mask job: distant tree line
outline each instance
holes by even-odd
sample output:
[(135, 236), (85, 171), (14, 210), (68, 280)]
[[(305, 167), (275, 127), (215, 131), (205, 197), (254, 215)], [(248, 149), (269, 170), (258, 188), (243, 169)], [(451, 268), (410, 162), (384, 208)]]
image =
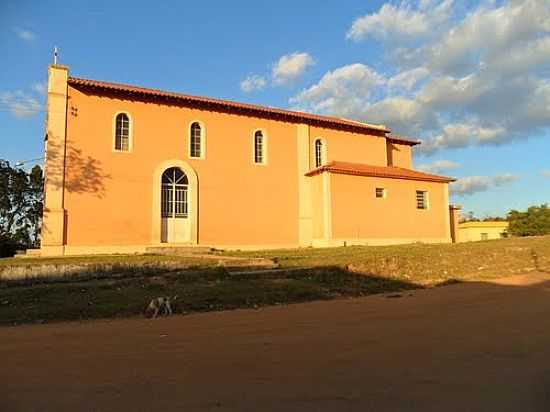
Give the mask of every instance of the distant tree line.
[(13, 256), (16, 250), (39, 247), (40, 243), (40, 232), (43, 204), (43, 173), (40, 166), (34, 166), (30, 173), (19, 167), (12, 167), (8, 161), (0, 159), (0, 257)]
[(507, 221), (507, 217), (497, 216), (485, 216), (481, 218), (477, 217), (472, 211), (469, 211), (462, 215), (460, 219), (460, 223), (467, 222), (475, 222), (496, 221)]

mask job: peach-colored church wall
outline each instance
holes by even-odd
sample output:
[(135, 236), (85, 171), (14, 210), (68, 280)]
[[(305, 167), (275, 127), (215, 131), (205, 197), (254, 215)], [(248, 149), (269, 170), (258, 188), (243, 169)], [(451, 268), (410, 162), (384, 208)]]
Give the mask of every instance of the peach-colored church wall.
[[(156, 167), (166, 160), (177, 159), (187, 162), (197, 173), (199, 187), (198, 244), (236, 245), (297, 244), (298, 184), (296, 151), (288, 149), (296, 146), (296, 125), (283, 122), (149, 102), (128, 100), (124, 98), (86, 94), (69, 86), (65, 207), (67, 212), (66, 243), (71, 246), (152, 244), (152, 214), (153, 174)], [(128, 112), (132, 123), (131, 153), (114, 152), (113, 147), (113, 124), (115, 112)], [(205, 159), (190, 159), (188, 151), (188, 130), (191, 121), (200, 121), (205, 127)], [(264, 130), (267, 141), (267, 165), (255, 165), (252, 161), (252, 134), (257, 129)]]
[[(379, 137), (375, 135), (360, 134), (347, 131), (316, 127), (310, 127), (310, 146), (312, 150), (310, 159), (315, 160), (314, 147), (314, 142), (317, 138), (321, 138), (326, 144), (326, 162), (335, 161), (342, 161), (354, 163), (361, 163), (382, 166), (386, 166), (386, 141), (385, 137)], [(314, 168), (313, 162), (311, 167)]]
[[(437, 240), (444, 242), (450, 241), (448, 222), (448, 200), (445, 185), (441, 183), (370, 177), (336, 174), (331, 174), (332, 191), (339, 194), (332, 197), (332, 211), (333, 237), (337, 239), (392, 239), (391, 243), (405, 240), (430, 242)], [(426, 210), (416, 209), (416, 190), (429, 191), (429, 208)], [(377, 187), (386, 189), (386, 198), (375, 198), (375, 191)]]
[(388, 141), (387, 144), (388, 166), (402, 167), (403, 168), (412, 169), (412, 151), (410, 145), (399, 144)]

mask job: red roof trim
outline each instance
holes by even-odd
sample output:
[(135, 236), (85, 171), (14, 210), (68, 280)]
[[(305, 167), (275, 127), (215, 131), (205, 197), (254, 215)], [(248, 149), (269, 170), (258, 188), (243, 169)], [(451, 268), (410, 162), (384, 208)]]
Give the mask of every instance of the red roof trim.
[(389, 130), (383, 126), (374, 125), (328, 116), (324, 116), (307, 113), (236, 102), (227, 100), (209, 98), (164, 91), (156, 89), (145, 88), (129, 85), (84, 79), (73, 77), (68, 77), (68, 84), (75, 87), (82, 87), (94, 89), (101, 89), (116, 92), (121, 92), (146, 96), (178, 100), (184, 102), (204, 105), (214, 107), (245, 112), (257, 115), (270, 116), (277, 116), (286, 120), (295, 122), (299, 121), (312, 123), (324, 126), (329, 126), (363, 132), (367, 131), (382, 134), (389, 133)]
[(388, 166), (387, 167), (334, 161), (312, 170), (305, 174), (307, 176), (313, 176), (326, 171), (332, 173), (353, 175), (364, 176), (399, 179), (449, 183), (456, 180), (448, 177), (424, 173), (410, 169)]

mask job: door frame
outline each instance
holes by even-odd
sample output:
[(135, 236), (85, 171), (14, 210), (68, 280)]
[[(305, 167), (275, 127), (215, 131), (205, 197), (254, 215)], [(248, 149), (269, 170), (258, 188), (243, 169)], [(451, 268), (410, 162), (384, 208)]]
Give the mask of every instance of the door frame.
[(152, 197), (153, 201), (152, 208), (152, 245), (171, 245), (168, 243), (162, 243), (161, 230), (161, 199), (162, 175), (166, 169), (173, 167), (178, 167), (187, 175), (188, 181), (188, 218), (190, 237), (188, 243), (194, 245), (198, 244), (198, 212), (199, 208), (198, 199), (198, 180), (196, 172), (189, 164), (182, 160), (175, 159), (165, 161), (157, 166), (153, 174), (153, 182), (152, 187), (153, 193)]

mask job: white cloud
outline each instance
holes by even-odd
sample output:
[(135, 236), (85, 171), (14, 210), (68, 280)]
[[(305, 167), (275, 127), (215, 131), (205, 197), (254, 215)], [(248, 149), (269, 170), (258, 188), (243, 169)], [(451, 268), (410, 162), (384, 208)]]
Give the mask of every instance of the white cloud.
[[(423, 21), (433, 17), (436, 8), (445, 9), (445, 15), (453, 15), (452, 3), (433, 0), (410, 1), (387, 3), (376, 13), (357, 20), (347, 36), (356, 40), (374, 37), (379, 38), (389, 51), (382, 57), (392, 59), (392, 76), (360, 64), (346, 65), (326, 73), (318, 82), (290, 99), (290, 103), (303, 109), (327, 114), (342, 115), (371, 123), (383, 123), (398, 134), (409, 135), (423, 140), (424, 144), (417, 148), (420, 153), (429, 154), (442, 150), (480, 145), (496, 145), (542, 135), (550, 129), (550, 2), (546, 0), (509, 0), (502, 2), (486, 1), (470, 10), (460, 19), (446, 20), (438, 27), (432, 27), (438, 35), (424, 34)], [(395, 34), (395, 30), (412, 30), (418, 35), (403, 39)], [(367, 77), (372, 81), (362, 81), (360, 72), (375, 73)], [(399, 23), (406, 19), (412, 20), (410, 25)]]
[[(29, 92), (22, 90), (0, 92), (0, 109), (7, 110), (14, 116), (18, 118), (27, 118), (38, 114), (44, 109), (41, 101), (45, 92), (42, 88), (43, 83), (35, 83), (30, 88), (34, 92)], [(43, 96), (37, 96), (37, 94), (41, 94)]]
[(546, 0), (509, 0), (499, 7), (481, 5), (447, 33), (440, 41), (426, 48), (426, 56), (429, 64), (433, 67), (446, 72), (451, 72), (469, 67), (471, 62), (474, 66), (480, 51), (489, 57), (500, 54), (519, 44), (538, 38), (540, 34), (550, 31), (550, 3)]
[(487, 191), (497, 187), (508, 185), (512, 183), (518, 179), (518, 177), (512, 174), (500, 174), (502, 175), (491, 176), (471, 176), (458, 179), (450, 184), (449, 191), (452, 194), (459, 196), (471, 195), (475, 193)]
[(18, 37), (23, 40), (29, 42), (30, 42), (34, 41), (36, 37), (35, 33), (29, 30), (19, 28), (15, 28), (14, 30)]
[(283, 85), (292, 82), (301, 77), (307, 68), (315, 63), (312, 57), (307, 52), (294, 52), (294, 53), (282, 56), (273, 66), (272, 71), (272, 80), (275, 85)]
[(257, 90), (261, 90), (266, 86), (267, 82), (263, 76), (255, 75), (250, 75), (240, 83), (240, 87), (243, 92), (248, 93)]
[(541, 170), (539, 174), (543, 177), (550, 178), (550, 170)]
[(424, 67), (420, 67), (402, 72), (392, 77), (388, 81), (388, 85), (390, 89), (403, 89), (408, 91), (412, 89), (418, 82), (424, 78), (429, 75), (429, 70)]
[(380, 8), (378, 12), (366, 15), (355, 20), (347, 33), (347, 38), (357, 41), (373, 37), (386, 39), (399, 37), (399, 38), (423, 36), (429, 34), (434, 31), (434, 28), (444, 22), (449, 18), (453, 0), (444, 0), (440, 2), (428, 1), (421, 1), (417, 7), (413, 7), (410, 1), (403, 1), (397, 6), (390, 3), (386, 3)]
[(32, 90), (41, 95), (45, 95), (47, 90), (47, 84), (44, 82), (37, 82), (32, 85)]
[(331, 72), (327, 72), (318, 83), (303, 91), (289, 100), (291, 104), (303, 110), (308, 110), (316, 112), (330, 112), (337, 115), (344, 116), (356, 116), (367, 103), (373, 89), (385, 83), (384, 78), (371, 68), (365, 65), (357, 63), (341, 67)]
[(495, 144), (502, 143), (506, 137), (506, 129), (500, 126), (490, 127), (485, 127), (474, 122), (470, 123), (464, 123), (448, 124), (443, 127), (440, 134), (423, 140), (422, 145), (417, 149), (421, 152), (426, 153), (433, 153), (441, 149), (448, 148), (462, 148), (472, 145)]
[(427, 173), (431, 173), (438, 174), (448, 170), (456, 169), (460, 167), (460, 163), (452, 161), (446, 160), (439, 160), (431, 163), (426, 163), (418, 165), (418, 169)]

